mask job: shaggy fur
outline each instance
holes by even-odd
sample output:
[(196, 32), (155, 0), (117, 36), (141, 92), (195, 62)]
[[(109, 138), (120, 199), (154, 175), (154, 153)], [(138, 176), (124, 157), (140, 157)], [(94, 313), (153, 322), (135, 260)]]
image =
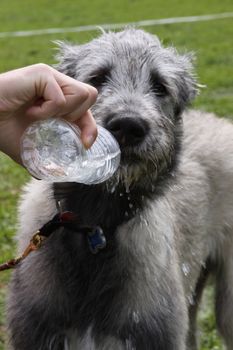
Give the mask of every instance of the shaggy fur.
[(216, 312), (218, 327), (225, 340), (229, 350), (233, 348), (233, 241), (233, 127), (231, 123), (217, 118), (213, 115), (196, 111), (183, 112), (195, 95), (197, 90), (189, 55), (180, 55), (172, 48), (163, 48), (157, 38), (140, 30), (128, 29), (119, 33), (106, 33), (86, 45), (77, 46), (61, 43), (59, 70), (75, 78), (94, 85), (100, 93), (92, 111), (97, 123), (109, 129), (119, 141), (122, 153), (121, 165), (113, 178), (103, 184), (88, 186), (76, 183), (52, 184), (34, 180), (26, 187), (20, 207), (20, 227), (18, 238), (20, 252), (25, 248), (33, 232), (57, 213), (56, 200), (60, 200), (64, 209), (76, 211), (82, 223), (102, 226), (107, 242), (106, 248), (94, 256), (90, 251), (85, 236), (62, 228), (52, 235), (40, 250), (33, 253), (18, 266), (13, 275), (8, 306), (8, 319), (12, 350), (196, 350), (195, 319), (198, 303), (209, 272), (214, 273), (216, 284)]

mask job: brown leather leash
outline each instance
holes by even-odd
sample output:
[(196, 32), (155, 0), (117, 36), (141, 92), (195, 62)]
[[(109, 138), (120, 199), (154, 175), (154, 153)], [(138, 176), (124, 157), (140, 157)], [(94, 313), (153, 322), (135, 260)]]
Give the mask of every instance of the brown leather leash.
[(19, 263), (27, 257), (30, 253), (39, 249), (50, 235), (58, 229), (58, 228), (63, 227), (78, 233), (83, 233), (87, 235), (87, 239), (89, 247), (91, 253), (96, 254), (106, 246), (106, 240), (102, 230), (99, 226), (94, 226), (80, 225), (77, 215), (73, 212), (69, 211), (65, 211), (57, 214), (37, 231), (33, 234), (32, 238), (29, 243), (23, 254), (16, 258), (10, 260), (0, 265), (0, 271), (2, 271), (16, 267)]
[(2, 271), (13, 268), (17, 265), (31, 253), (31, 252), (36, 250), (40, 248), (45, 237), (41, 235), (40, 231), (37, 231), (33, 236), (29, 244), (23, 253), (23, 254), (16, 258), (11, 259), (8, 261), (2, 264), (0, 264), (0, 271)]

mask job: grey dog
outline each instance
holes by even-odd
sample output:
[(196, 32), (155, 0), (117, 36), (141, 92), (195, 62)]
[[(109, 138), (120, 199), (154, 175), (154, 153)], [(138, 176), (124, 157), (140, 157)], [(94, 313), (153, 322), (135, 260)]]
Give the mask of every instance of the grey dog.
[(76, 183), (50, 183), (34, 180), (26, 187), (20, 207), (19, 252), (25, 248), (34, 232), (51, 219), (57, 212), (57, 202), (63, 209), (75, 212), (83, 225), (101, 228), (106, 239), (106, 247), (94, 255), (90, 249), (85, 232), (68, 228), (59, 228), (49, 237), (40, 250), (33, 253), (16, 268), (13, 275), (8, 306), (8, 319), (11, 347), (15, 350), (189, 350), (197, 349), (195, 330), (197, 308), (208, 274), (215, 275), (217, 324), (229, 350), (233, 348), (233, 180), (233, 124), (211, 114), (194, 111), (183, 111), (195, 96), (198, 88), (193, 72), (190, 54), (179, 55), (174, 48), (164, 48), (157, 38), (141, 30), (129, 28), (119, 33), (106, 33), (86, 44), (78, 46), (61, 43), (58, 69), (72, 77), (95, 86), (99, 92), (97, 101), (92, 110), (97, 123), (108, 129), (117, 139), (121, 148), (121, 164), (114, 176), (102, 184), (89, 186)]

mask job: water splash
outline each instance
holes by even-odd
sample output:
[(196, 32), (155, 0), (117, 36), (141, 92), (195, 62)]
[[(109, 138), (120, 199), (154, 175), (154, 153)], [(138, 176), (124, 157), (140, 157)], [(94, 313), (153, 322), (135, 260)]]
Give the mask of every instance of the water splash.
[(174, 185), (170, 187), (170, 190), (173, 192), (181, 191), (185, 188), (183, 186), (179, 185)]

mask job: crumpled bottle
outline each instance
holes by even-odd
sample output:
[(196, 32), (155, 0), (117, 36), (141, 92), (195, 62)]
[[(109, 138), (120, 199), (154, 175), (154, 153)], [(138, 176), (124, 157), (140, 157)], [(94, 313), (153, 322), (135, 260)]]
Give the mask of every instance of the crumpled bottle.
[(98, 125), (98, 135), (96, 140), (90, 149), (86, 150), (80, 140), (81, 131), (77, 126), (64, 120), (54, 118), (35, 122), (28, 127), (24, 133), (21, 140), (21, 156), (23, 164), (34, 177), (52, 182), (77, 182), (90, 185), (104, 182), (112, 176), (119, 166), (120, 162), (120, 149), (117, 142), (110, 132)]

